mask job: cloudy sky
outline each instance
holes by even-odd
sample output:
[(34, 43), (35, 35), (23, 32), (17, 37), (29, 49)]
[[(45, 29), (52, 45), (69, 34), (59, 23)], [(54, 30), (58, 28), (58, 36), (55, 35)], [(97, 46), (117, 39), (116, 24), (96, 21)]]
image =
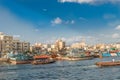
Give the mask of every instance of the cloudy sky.
[(0, 32), (4, 32), (4, 33), (18, 37), (22, 40), (28, 41), (32, 43), (38, 42), (47, 43), (51, 43), (55, 41), (57, 39), (62, 39), (68, 43), (84, 40), (88, 43), (105, 43), (116, 42), (120, 42), (120, 1), (118, 0), (0, 0)]

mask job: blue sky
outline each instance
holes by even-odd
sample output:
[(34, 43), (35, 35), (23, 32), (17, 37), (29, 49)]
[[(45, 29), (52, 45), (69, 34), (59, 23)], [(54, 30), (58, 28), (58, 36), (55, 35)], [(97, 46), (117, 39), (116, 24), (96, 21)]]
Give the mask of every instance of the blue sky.
[(101, 43), (116, 42), (120, 41), (120, 1), (118, 0), (0, 0), (0, 31), (10, 35), (16, 36), (20, 38), (22, 40), (28, 41), (32, 43), (38, 42), (47, 43), (51, 43), (55, 41), (57, 39), (63, 39), (63, 40), (68, 42), (69, 43), (73, 42), (80, 41), (83, 39), (85, 39), (87, 43)]

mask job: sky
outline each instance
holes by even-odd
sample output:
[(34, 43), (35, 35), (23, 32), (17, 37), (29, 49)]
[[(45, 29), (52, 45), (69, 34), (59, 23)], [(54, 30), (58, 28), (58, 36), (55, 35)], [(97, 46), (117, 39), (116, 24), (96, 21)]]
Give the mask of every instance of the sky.
[(75, 42), (79, 42), (83, 40), (85, 40), (88, 44), (103, 43), (107, 43), (120, 42), (120, 1), (118, 0), (0, 0), (0, 32), (4, 32), (6, 34), (11, 35), (20, 39), (20, 40), (27, 41), (31, 42), (32, 44), (37, 42), (46, 43), (52, 43), (58, 39), (61, 39), (65, 41), (69, 44)]

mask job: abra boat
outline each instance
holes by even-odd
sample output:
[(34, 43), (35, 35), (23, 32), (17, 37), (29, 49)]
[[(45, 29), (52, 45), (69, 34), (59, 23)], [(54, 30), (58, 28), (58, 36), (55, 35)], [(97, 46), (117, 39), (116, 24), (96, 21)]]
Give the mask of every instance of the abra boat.
[(91, 54), (87, 55), (86, 55), (84, 50), (80, 49), (76, 49), (78, 48), (74, 49), (71, 49), (67, 55), (63, 57), (58, 57), (58, 60), (68, 60), (72, 61), (83, 60), (88, 60), (93, 59), (93, 56), (89, 55)]
[(94, 58), (92, 57), (56, 57), (56, 60), (62, 60), (75, 61), (86, 60), (90, 60)]
[(10, 57), (9, 58), (9, 62), (12, 64), (26, 64), (31, 63), (32, 59), (33, 61), (32, 56), (26, 55), (28, 54), (18, 53), (18, 54), (14, 54)]
[(99, 67), (103, 67), (112, 66), (120, 66), (120, 61), (107, 61), (103, 62), (98, 62), (94, 63)]
[(19, 60), (15, 58), (11, 58), (10, 61), (11, 64), (27, 64), (31, 63), (31, 60)]
[(35, 56), (34, 57), (34, 61), (33, 59), (32, 64), (36, 65), (41, 64), (45, 64), (54, 63), (56, 61), (49, 56), (45, 55), (37, 55)]

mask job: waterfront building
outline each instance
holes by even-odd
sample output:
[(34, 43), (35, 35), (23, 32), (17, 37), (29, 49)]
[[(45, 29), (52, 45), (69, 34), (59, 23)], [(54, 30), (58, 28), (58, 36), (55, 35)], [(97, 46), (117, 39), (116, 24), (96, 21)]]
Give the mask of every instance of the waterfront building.
[(0, 52), (5, 52), (12, 51), (12, 44), (13, 36), (10, 36), (5, 34), (1, 32), (0, 33), (0, 39), (1, 43), (0, 41), (1, 45), (1, 50), (0, 48), (1, 51)]
[(29, 51), (30, 49), (30, 43), (28, 42), (23, 41), (25, 42), (23, 42), (19, 40), (13, 38), (13, 36), (7, 35), (1, 32), (0, 33), (0, 52), (6, 52), (4, 53), (13, 51), (22, 52)]
[(31, 46), (32, 50), (31, 48), (32, 52), (37, 53), (41, 53), (42, 47), (43, 44), (41, 43), (35, 43), (35, 44)]
[(25, 52), (30, 50), (30, 43), (28, 42), (23, 41), (25, 42), (23, 42), (19, 40), (13, 40), (12, 45), (12, 50), (14, 51), (21, 52)]
[(23, 50), (22, 42), (21, 42), (18, 40), (13, 40), (13, 45), (12, 43), (13, 47), (12, 45), (13, 49), (13, 51), (22, 52), (23, 52), (22, 48)]
[(23, 42), (22, 43), (22, 51), (25, 52), (30, 50), (30, 43), (25, 41)]

